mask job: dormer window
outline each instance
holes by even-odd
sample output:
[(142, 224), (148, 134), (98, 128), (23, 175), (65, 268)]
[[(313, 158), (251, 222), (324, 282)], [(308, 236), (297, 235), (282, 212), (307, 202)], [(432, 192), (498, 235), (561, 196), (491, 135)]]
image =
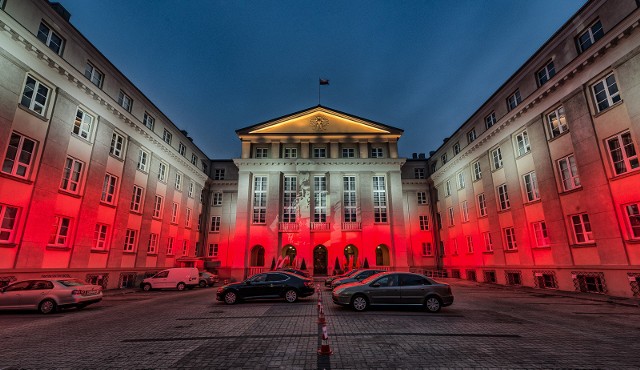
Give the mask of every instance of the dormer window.
[(63, 50), (64, 40), (48, 26), (43, 22), (41, 22), (38, 31), (37, 38), (41, 41), (53, 51), (57, 54), (61, 56)]
[(519, 90), (516, 90), (513, 94), (508, 97), (507, 102), (508, 107), (509, 111), (510, 111), (516, 108), (521, 102), (522, 101), (521, 96)]

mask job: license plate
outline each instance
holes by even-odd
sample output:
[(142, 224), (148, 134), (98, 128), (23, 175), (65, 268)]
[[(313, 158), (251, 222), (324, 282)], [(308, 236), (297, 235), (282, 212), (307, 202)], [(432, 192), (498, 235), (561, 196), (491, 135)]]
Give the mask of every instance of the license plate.
[(93, 291), (86, 291), (85, 294), (86, 296), (90, 296), (97, 295), (98, 293), (98, 291), (91, 290)]

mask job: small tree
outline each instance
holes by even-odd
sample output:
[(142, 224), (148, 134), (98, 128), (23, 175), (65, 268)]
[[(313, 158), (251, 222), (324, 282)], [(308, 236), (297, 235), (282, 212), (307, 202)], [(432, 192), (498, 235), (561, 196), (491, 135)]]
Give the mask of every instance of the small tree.
[(304, 271), (308, 270), (307, 269), (305, 260), (303, 257), (300, 269)]
[(367, 260), (366, 256), (363, 264), (363, 268), (368, 269), (369, 267), (368, 258)]
[(273, 271), (275, 270), (276, 266), (276, 264), (275, 257), (272, 258), (271, 266), (270, 270)]
[(340, 271), (341, 269), (340, 263), (338, 257), (336, 257), (334, 267), (334, 271)]

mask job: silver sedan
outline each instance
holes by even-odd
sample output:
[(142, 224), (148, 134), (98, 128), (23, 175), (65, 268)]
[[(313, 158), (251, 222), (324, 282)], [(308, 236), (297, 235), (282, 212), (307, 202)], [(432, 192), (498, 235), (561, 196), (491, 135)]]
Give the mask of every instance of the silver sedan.
[(76, 279), (39, 279), (37, 280), (28, 280), (16, 282), (0, 289), (0, 309), (34, 309), (39, 311), (44, 314), (55, 312), (58, 308), (69, 307), (83, 308), (90, 304), (96, 303), (101, 301), (103, 296), (101, 286), (88, 284)]

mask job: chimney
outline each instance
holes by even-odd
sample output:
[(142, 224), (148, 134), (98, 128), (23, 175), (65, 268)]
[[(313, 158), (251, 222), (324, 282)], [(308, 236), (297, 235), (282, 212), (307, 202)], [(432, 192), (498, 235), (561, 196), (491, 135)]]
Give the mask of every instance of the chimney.
[(61, 16), (65, 21), (69, 22), (71, 16), (70, 12), (65, 9), (60, 3), (56, 2), (50, 2), (49, 4), (53, 10)]
[(421, 159), (425, 159), (425, 153), (419, 153), (418, 158)]
[(412, 159), (417, 159), (418, 157), (418, 153), (412, 153)]
[(429, 153), (430, 157), (434, 155), (435, 153), (435, 151), (430, 151)]

